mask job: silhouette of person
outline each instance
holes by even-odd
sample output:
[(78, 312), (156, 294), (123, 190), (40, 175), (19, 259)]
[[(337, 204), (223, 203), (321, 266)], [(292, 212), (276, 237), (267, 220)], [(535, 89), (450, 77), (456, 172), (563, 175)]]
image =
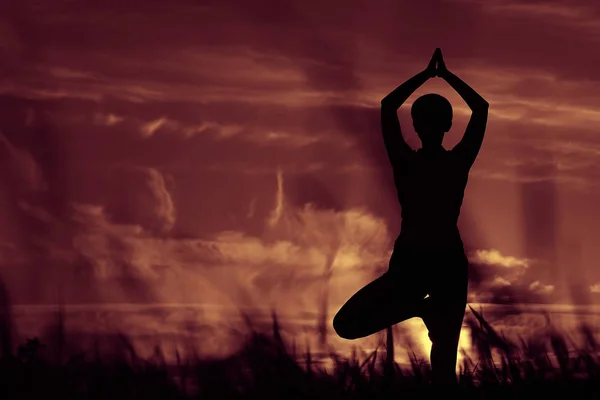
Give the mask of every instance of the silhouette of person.
[[(383, 275), (361, 289), (346, 302), (334, 317), (333, 326), (339, 336), (346, 339), (355, 339), (367, 336), (412, 317), (422, 318), (428, 330), (432, 345), (430, 358), (434, 382), (456, 384), (456, 365), (459, 338), (466, 306), (468, 262), (457, 224), (470, 169), (481, 147), (488, 118), (488, 103), (470, 87), (446, 68), (440, 48), (435, 51), (427, 68), (398, 87), (381, 101), (381, 118), (383, 138), (392, 167), (402, 214), (401, 231), (395, 242), (388, 269)], [(420, 97), (413, 103), (411, 110), (414, 128), (422, 143), (422, 148), (414, 152), (403, 139), (397, 114), (398, 108), (427, 80), (436, 76), (445, 80), (463, 99), (472, 111), (464, 136), (452, 150), (446, 150), (442, 145), (444, 134), (451, 129), (453, 109), (448, 100), (438, 94), (427, 94)]]

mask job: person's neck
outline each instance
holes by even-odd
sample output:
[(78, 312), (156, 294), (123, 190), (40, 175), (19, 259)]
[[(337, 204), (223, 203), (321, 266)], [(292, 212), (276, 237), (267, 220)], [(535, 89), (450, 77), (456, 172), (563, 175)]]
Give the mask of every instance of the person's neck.
[(445, 150), (442, 144), (438, 144), (440, 145), (432, 145), (422, 146), (422, 150), (428, 152), (433, 152)]

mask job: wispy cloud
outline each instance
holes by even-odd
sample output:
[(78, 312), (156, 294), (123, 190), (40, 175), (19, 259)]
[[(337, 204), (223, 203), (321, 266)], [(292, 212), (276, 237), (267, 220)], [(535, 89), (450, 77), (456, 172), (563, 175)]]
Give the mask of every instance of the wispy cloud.
[(502, 266), (508, 268), (527, 268), (530, 264), (531, 261), (527, 259), (521, 259), (511, 256), (502, 255), (500, 251), (493, 249), (490, 250), (477, 250), (472, 254), (471, 259), (474, 262), (493, 265), (497, 265)]
[(483, 2), (485, 5), (484, 9), (496, 13), (504, 13), (512, 15), (524, 15), (536, 18), (544, 18), (558, 25), (565, 25), (579, 29), (592, 34), (600, 35), (600, 24), (597, 19), (598, 9), (582, 1), (570, 2), (568, 5), (563, 2), (552, 1), (546, 2), (536, 2), (526, 3), (502, 0)]
[(104, 114), (100, 113), (96, 113), (94, 116), (94, 123), (98, 125), (113, 126), (114, 126), (118, 124), (124, 120), (124, 117), (116, 115), (112, 113)]
[(539, 281), (534, 281), (529, 285), (529, 289), (533, 292), (543, 294), (549, 294), (553, 292), (555, 288), (555, 286), (554, 285), (544, 284)]
[(148, 183), (155, 201), (155, 214), (162, 223), (162, 230), (166, 232), (170, 231), (174, 226), (176, 219), (176, 214), (174, 202), (166, 184), (165, 179), (162, 173), (156, 169), (150, 167), (147, 171), (149, 176)]
[(141, 132), (143, 136), (143, 137), (147, 138), (152, 136), (157, 130), (164, 126), (168, 123), (168, 119), (164, 117), (162, 117), (155, 120), (151, 121), (147, 123), (141, 127)]

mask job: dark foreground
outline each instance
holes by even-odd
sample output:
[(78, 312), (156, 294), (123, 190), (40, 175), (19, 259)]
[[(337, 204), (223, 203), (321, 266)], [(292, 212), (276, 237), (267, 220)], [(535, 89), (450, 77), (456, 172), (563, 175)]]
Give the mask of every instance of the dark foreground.
[[(3, 356), (0, 362), (0, 398), (38, 399), (45, 398), (78, 399), (178, 399), (201, 398), (229, 399), (242, 398), (273, 399), (296, 398), (324, 399), (345, 398), (415, 398), (438, 394), (446, 396), (458, 395), (464, 398), (524, 398), (532, 396), (584, 396), (588, 398), (600, 397), (600, 348), (589, 327), (581, 327), (585, 343), (574, 351), (565, 336), (551, 330), (545, 336), (513, 343), (495, 332), (477, 312), (473, 311), (467, 319), (478, 361), (466, 359), (461, 367), (458, 389), (438, 388), (430, 385), (428, 363), (414, 359), (411, 368), (400, 368), (393, 360), (393, 340), (391, 334), (382, 349), (361, 360), (356, 357), (344, 358), (333, 353), (334, 366), (326, 370), (308, 354), (296, 354), (281, 337), (276, 318), (273, 318), (273, 329), (267, 334), (256, 332), (250, 335), (240, 351), (225, 360), (179, 359), (175, 365), (167, 365), (159, 348), (150, 359), (140, 359), (125, 336), (115, 336), (115, 351), (107, 355), (95, 350), (68, 352), (68, 337), (59, 324), (51, 346), (32, 338), (14, 350), (5, 331), (0, 333)], [(496, 363), (492, 363), (492, 354), (496, 354)]]

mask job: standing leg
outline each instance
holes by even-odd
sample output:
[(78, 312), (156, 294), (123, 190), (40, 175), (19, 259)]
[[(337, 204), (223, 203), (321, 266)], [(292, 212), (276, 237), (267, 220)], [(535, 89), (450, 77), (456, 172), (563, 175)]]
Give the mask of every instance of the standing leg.
[(456, 369), (458, 346), (467, 300), (467, 264), (466, 257), (459, 256), (447, 264), (449, 272), (456, 275), (440, 277), (432, 290), (422, 317), (429, 331), (429, 336), (432, 342), (430, 358), (433, 378), (436, 383), (453, 385), (457, 384)]
[(355, 339), (365, 337), (380, 331), (390, 326), (410, 318), (418, 316), (418, 308), (425, 294), (421, 291), (414, 288), (419, 287), (415, 281), (407, 285), (402, 285), (387, 272), (361, 289), (346, 302), (334, 317), (333, 326), (337, 334), (344, 339)]
[(430, 359), (434, 382), (442, 384), (457, 384), (456, 369), (458, 347), (465, 307), (457, 304), (450, 307), (441, 307), (436, 311), (432, 321), (427, 321), (426, 324), (429, 330), (429, 334), (432, 344)]

